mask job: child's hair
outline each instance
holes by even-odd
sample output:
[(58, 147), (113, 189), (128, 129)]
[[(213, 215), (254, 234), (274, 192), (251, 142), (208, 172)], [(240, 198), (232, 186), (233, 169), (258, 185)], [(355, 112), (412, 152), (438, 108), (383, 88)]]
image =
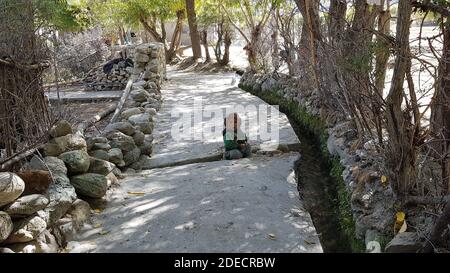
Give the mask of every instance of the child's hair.
[(231, 113), (233, 114), (229, 114), (224, 120), (224, 126), (226, 130), (231, 131), (238, 131), (236, 130), (240, 127), (241, 121), (241, 120), (238, 114), (236, 113)]

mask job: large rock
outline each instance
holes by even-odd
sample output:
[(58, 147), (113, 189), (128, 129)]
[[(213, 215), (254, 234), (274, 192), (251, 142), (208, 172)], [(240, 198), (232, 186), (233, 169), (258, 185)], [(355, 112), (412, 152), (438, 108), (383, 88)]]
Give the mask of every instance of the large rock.
[(390, 253), (416, 253), (421, 247), (418, 237), (416, 232), (404, 232), (396, 235), (388, 244), (385, 249), (385, 252)]
[(146, 113), (141, 113), (143, 114), (139, 114), (131, 116), (127, 119), (131, 122), (131, 124), (135, 125), (139, 123), (149, 123), (151, 121), (151, 117), (150, 115)]
[(152, 149), (153, 136), (151, 135), (145, 135), (144, 144), (143, 144), (137, 147), (140, 149), (142, 154), (147, 155), (151, 155), (153, 150)]
[(150, 114), (144, 113), (142, 114), (140, 114), (134, 115), (128, 118), (128, 119), (137, 129), (145, 134), (151, 134), (153, 130), (153, 125)]
[(131, 109), (124, 110), (121, 114), (121, 118), (123, 119), (127, 119), (132, 116), (135, 115), (143, 113), (145, 110), (142, 108), (129, 108)]
[(22, 194), (25, 189), (25, 183), (20, 177), (13, 173), (5, 172), (0, 172), (0, 208), (8, 204), (13, 202), (15, 200)]
[(137, 89), (135, 90), (130, 92), (130, 97), (131, 95), (132, 99), (138, 102), (142, 102), (140, 103), (147, 101), (147, 100), (150, 96), (150, 95), (146, 90), (142, 89)]
[(106, 176), (108, 174), (114, 169), (115, 165), (112, 163), (111, 162), (91, 157), (89, 170), (87, 171), (90, 173), (94, 173), (101, 174)]
[(137, 63), (146, 63), (150, 61), (150, 57), (146, 54), (138, 53), (136, 55), (135, 53), (135, 58), (134, 58)]
[(92, 157), (103, 160), (109, 161), (110, 157), (109, 154), (109, 150), (108, 152), (104, 150), (91, 150), (93, 151), (89, 151), (89, 155)]
[(136, 148), (136, 146), (134, 140), (131, 136), (128, 136), (120, 132), (114, 132), (109, 134), (108, 135), (108, 139), (110, 139), (109, 145), (113, 148), (117, 148), (125, 152), (131, 151)]
[(117, 166), (119, 167), (123, 167), (125, 163), (124, 164), (123, 158), (123, 154), (121, 149), (117, 148), (113, 148), (108, 152), (109, 160), (107, 160), (113, 163)]
[(48, 169), (52, 174), (58, 173), (59, 174), (67, 174), (67, 168), (64, 162), (60, 159), (56, 157), (45, 157), (44, 161), (46, 166)]
[(32, 217), (25, 218), (15, 223), (14, 224), (14, 228), (12, 234), (3, 242), (8, 244), (29, 242), (36, 239), (45, 230), (47, 226), (45, 221), (37, 216), (30, 216)]
[(135, 128), (128, 122), (117, 122), (115, 123), (110, 124), (105, 128), (104, 132), (106, 133), (115, 131), (119, 131), (125, 134), (130, 136), (134, 134), (135, 130)]
[(144, 143), (144, 144), (138, 147), (141, 151), (141, 154), (151, 156), (153, 152), (153, 148), (151, 142), (150, 144), (148, 143)]
[(80, 150), (87, 151), (87, 145), (85, 139), (79, 135), (69, 134), (69, 135), (58, 137), (51, 140), (44, 147), (44, 152), (46, 156), (58, 156), (62, 153), (69, 151)]
[(82, 150), (86, 150), (87, 148), (87, 144), (85, 140), (82, 136), (75, 134), (70, 134), (68, 135), (59, 137), (52, 140), (51, 139), (52, 144), (53, 142), (60, 146), (64, 148), (64, 151)]
[(7, 254), (16, 253), (10, 249), (11, 248), (0, 247), (0, 254)]
[(24, 196), (18, 199), (13, 203), (5, 208), (5, 212), (6, 212), (13, 217), (25, 217), (33, 214), (40, 210), (44, 209), (49, 203), (49, 201), (44, 195), (37, 194), (30, 195)]
[(25, 189), (23, 193), (23, 195), (37, 194), (41, 194), (46, 192), (48, 189), (52, 181), (51, 175), (49, 171), (39, 170), (33, 170), (31, 171), (25, 171), (17, 173), (18, 176), (21, 177), (25, 184)]
[(31, 159), (26, 166), (25, 170), (47, 170), (47, 168), (44, 163), (44, 159), (41, 157), (37, 155), (34, 155)]
[(79, 150), (75, 150), (77, 151), (72, 151), (61, 154), (59, 157), (65, 164), (67, 166), (68, 172), (71, 175), (84, 173), (88, 171), (90, 162), (90, 157), (87, 152)]
[(152, 50), (149, 46), (148, 44), (143, 44), (145, 45), (141, 45), (137, 47), (136, 48), (136, 52), (141, 53), (139, 54), (150, 55), (152, 51)]
[(58, 156), (65, 151), (64, 150), (64, 149), (58, 145), (53, 143), (46, 143), (44, 146), (43, 151), (45, 156)]
[(106, 176), (108, 183), (108, 188), (112, 185), (118, 185), (119, 183), (119, 181), (115, 174), (112, 172), (107, 175)]
[(75, 176), (70, 179), (71, 183), (75, 188), (76, 192), (81, 195), (94, 198), (102, 198), (106, 194), (107, 188), (107, 178), (103, 175), (91, 173), (87, 173), (81, 175)]
[(87, 140), (88, 146), (92, 144), (99, 143), (108, 143), (108, 139), (104, 137), (92, 137)]
[(77, 197), (74, 187), (70, 183), (69, 177), (63, 175), (59, 175), (55, 178), (57, 182), (51, 185), (48, 192), (50, 202), (43, 212), (47, 215), (45, 219), (49, 226), (53, 224), (62, 217), (64, 216), (67, 211), (70, 207), (72, 203)]
[(57, 253), (59, 249), (59, 246), (54, 236), (50, 232), (49, 230), (46, 230), (40, 234), (36, 239), (30, 242), (24, 243), (20, 243), (9, 246), (15, 253)]
[(68, 212), (71, 215), (74, 225), (79, 228), (80, 227), (90, 219), (91, 213), (91, 209), (90, 205), (86, 201), (79, 199), (77, 199), (72, 205), (72, 206)]
[(125, 166), (128, 166), (138, 161), (141, 154), (141, 153), (140, 149), (136, 147), (136, 148), (128, 152), (126, 152), (124, 153), (124, 157), (123, 159), (125, 163)]
[(131, 164), (130, 168), (132, 168), (136, 170), (141, 170), (150, 164), (151, 158), (147, 155), (141, 155), (138, 161)]
[(74, 187), (70, 183), (70, 181), (66, 174), (67, 174), (67, 169), (63, 161), (57, 158), (53, 157), (46, 157), (45, 160), (46, 163), (52, 173), (54, 180), (50, 186), (47, 192), (48, 197), (50, 201), (49, 205), (42, 211), (37, 213), (46, 221), (46, 223), (50, 226), (62, 217), (67, 211), (77, 196), (76, 195)]
[(50, 130), (50, 132), (49, 132), (52, 137), (55, 138), (68, 135), (73, 133), (72, 128), (70, 123), (64, 120), (59, 120)]
[(140, 131), (136, 131), (132, 136), (135, 142), (135, 144), (139, 146), (139, 145), (143, 145), (144, 143), (145, 138), (145, 134)]
[(75, 225), (72, 219), (68, 217), (59, 220), (55, 225), (52, 231), (59, 245), (66, 247), (67, 243), (73, 240), (78, 230), (78, 229)]
[(47, 223), (50, 226), (63, 216), (71, 206), (72, 202), (76, 199), (76, 195), (74, 187), (70, 184), (70, 180), (67, 176), (67, 169), (64, 162), (58, 158), (52, 157), (46, 157), (45, 161), (49, 167), (52, 172), (54, 180), (50, 186), (47, 192), (48, 197), (50, 201), (49, 205), (42, 211), (41, 210), (42, 217)]
[(156, 116), (157, 114), (157, 113), (156, 109), (149, 106), (150, 107), (145, 107), (145, 113), (146, 113), (152, 116)]
[(0, 243), (7, 239), (12, 232), (13, 230), (13, 224), (11, 219), (9, 215), (5, 212), (0, 211)]
[(100, 150), (109, 151), (111, 148), (109, 144), (107, 143), (95, 143), (94, 145), (93, 143), (92, 150)]
[(108, 139), (104, 137), (91, 137), (86, 139), (87, 147), (88, 150), (96, 150), (92, 147), (96, 144), (106, 144), (108, 143)]

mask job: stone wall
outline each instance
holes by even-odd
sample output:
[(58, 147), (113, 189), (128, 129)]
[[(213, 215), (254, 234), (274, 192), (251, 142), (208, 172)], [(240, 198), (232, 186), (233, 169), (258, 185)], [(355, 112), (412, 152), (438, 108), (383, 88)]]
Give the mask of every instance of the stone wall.
[(67, 241), (90, 217), (91, 211), (89, 203), (78, 198), (102, 198), (106, 193), (107, 187), (117, 179), (113, 172), (114, 165), (108, 162), (98, 160), (89, 156), (87, 152), (87, 144), (84, 138), (75, 134), (67, 121), (59, 121), (50, 131), (51, 138), (42, 151), (44, 158), (36, 155), (26, 164), (22, 171), (17, 173), (0, 173), (0, 213), (5, 221), (0, 223), (0, 251), (7, 252), (42, 253), (56, 252), (65, 247)]
[(130, 75), (134, 81), (132, 89), (121, 113), (119, 121), (108, 125), (98, 136), (87, 138), (74, 131), (67, 121), (58, 121), (49, 132), (50, 140), (40, 151), (44, 156), (34, 156), (21, 173), (0, 173), (0, 252), (24, 252), (29, 253), (56, 252), (65, 247), (75, 234), (90, 218), (91, 208), (88, 202), (105, 199), (108, 188), (117, 183), (123, 169), (127, 171), (141, 169), (141, 165), (149, 159), (152, 153), (154, 118), (161, 106), (162, 100), (160, 89), (166, 75), (164, 48), (162, 44), (144, 44), (136, 47), (136, 63)]
[(149, 160), (152, 153), (153, 131), (156, 113), (161, 109), (162, 98), (160, 91), (162, 83), (166, 76), (165, 55), (163, 44), (153, 43), (151, 44), (143, 44), (136, 47), (136, 53), (134, 59), (134, 67), (132, 77), (134, 81), (131, 91), (120, 114), (119, 121), (108, 125), (99, 137), (88, 139), (87, 142), (93, 144), (88, 146), (88, 151), (91, 156), (101, 159), (110, 161), (123, 170), (139, 170), (144, 163)]
[[(361, 239), (373, 240), (379, 234), (385, 234), (391, 231), (393, 223), (395, 195), (389, 183), (385, 184), (381, 183), (383, 159), (376, 153), (374, 144), (369, 140), (358, 148), (356, 130), (352, 122), (338, 115), (330, 115), (326, 120), (324, 129), (327, 140), (324, 144), (331, 156), (335, 157), (343, 168), (342, 177), (345, 188), (348, 194), (355, 223), (356, 236)], [(240, 86), (244, 89), (259, 94), (270, 94), (296, 104), (301, 109), (313, 117), (317, 117), (322, 120), (320, 104), (320, 97), (304, 83), (300, 79), (270, 74), (265, 75), (246, 72), (241, 79)]]
[[(166, 69), (165, 64), (165, 56), (163, 44), (157, 43), (149, 43), (151, 44), (129, 45), (113, 48), (114, 56), (111, 56), (111, 60), (109, 63), (109, 68), (107, 73), (105, 73), (103, 65), (92, 69), (83, 80), (86, 86), (85, 90), (92, 91), (115, 90), (123, 90), (132, 75), (141, 75), (141, 79), (147, 81), (152, 80), (159, 88), (166, 75), (165, 74)], [(118, 61), (122, 55), (123, 59), (124, 60)], [(134, 63), (130, 65), (129, 59)], [(117, 62), (110, 63), (115, 60)]]

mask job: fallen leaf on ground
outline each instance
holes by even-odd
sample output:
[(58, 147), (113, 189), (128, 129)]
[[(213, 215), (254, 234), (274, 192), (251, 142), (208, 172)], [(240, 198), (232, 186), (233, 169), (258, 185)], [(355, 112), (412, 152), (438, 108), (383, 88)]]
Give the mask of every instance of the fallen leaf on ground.
[(94, 209), (93, 212), (98, 214), (102, 212), (104, 210), (100, 209)]
[(407, 228), (406, 220), (405, 219), (406, 215), (404, 212), (400, 211), (401, 212), (397, 212), (395, 218), (394, 230), (394, 234), (405, 232)]
[(396, 215), (396, 222), (398, 223), (402, 223), (405, 219), (406, 214), (403, 212), (397, 212)]
[(145, 192), (128, 192), (129, 195), (141, 196), (145, 195)]
[(274, 240), (276, 240), (277, 239), (275, 234), (271, 233), (268, 234), (269, 239)]
[(407, 228), (407, 226), (406, 219), (403, 223), (403, 224), (400, 229), (398, 233), (401, 233), (406, 232)]
[(382, 175), (381, 178), (381, 182), (383, 186), (387, 186), (388, 183), (387, 182), (388, 180), (386, 176), (384, 175)]

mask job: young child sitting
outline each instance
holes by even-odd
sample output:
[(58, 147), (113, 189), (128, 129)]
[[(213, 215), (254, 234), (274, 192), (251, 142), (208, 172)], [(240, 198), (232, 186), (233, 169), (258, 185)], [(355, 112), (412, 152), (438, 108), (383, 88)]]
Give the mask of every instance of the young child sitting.
[(251, 156), (251, 146), (246, 142), (248, 141), (247, 137), (240, 128), (241, 124), (241, 119), (237, 113), (234, 113), (227, 116), (224, 121), (224, 127), (223, 134), (225, 150), (225, 159), (230, 160), (239, 159)]

